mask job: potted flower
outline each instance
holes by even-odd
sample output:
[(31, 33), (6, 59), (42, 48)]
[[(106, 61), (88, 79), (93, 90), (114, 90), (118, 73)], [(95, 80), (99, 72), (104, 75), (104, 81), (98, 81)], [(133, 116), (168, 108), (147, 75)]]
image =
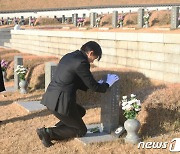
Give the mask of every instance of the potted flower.
[(136, 95), (132, 94), (131, 95), (130, 99), (128, 102), (127, 96), (123, 96), (122, 103), (122, 110), (124, 110), (124, 114), (127, 120), (126, 120), (124, 124), (124, 128), (126, 129), (127, 133), (127, 135), (125, 139), (126, 142), (130, 142), (131, 143), (136, 144), (140, 142), (140, 138), (138, 136), (138, 131), (140, 127), (140, 123), (136, 118), (136, 117), (138, 113), (141, 109), (141, 105), (140, 100), (136, 99)]
[(116, 27), (123, 27), (124, 15), (120, 15), (119, 17), (118, 15), (118, 26)]
[(27, 72), (27, 69), (22, 65), (17, 65), (17, 69), (14, 71), (17, 73), (20, 80), (19, 84), (20, 88), (20, 92), (24, 94), (25, 92), (26, 94), (26, 83), (25, 76)]
[(149, 18), (150, 16), (148, 12), (147, 14), (146, 14), (143, 16), (144, 20), (145, 27), (148, 28), (149, 24), (148, 26), (149, 22)]
[(102, 18), (102, 16), (100, 16), (96, 18), (96, 23), (95, 27), (99, 27), (100, 26), (100, 22)]
[(1, 59), (1, 68), (3, 76), (4, 82), (6, 81), (6, 75), (7, 75), (6, 71), (8, 67), (8, 62), (3, 59), (2, 61)]
[(84, 18), (79, 18), (77, 19), (78, 27), (82, 27), (84, 23)]

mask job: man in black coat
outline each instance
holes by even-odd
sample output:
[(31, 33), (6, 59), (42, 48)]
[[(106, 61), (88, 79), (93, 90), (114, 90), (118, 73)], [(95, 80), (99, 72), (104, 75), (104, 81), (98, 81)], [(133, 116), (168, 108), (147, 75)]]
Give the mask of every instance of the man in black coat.
[(58, 65), (53, 79), (50, 83), (40, 103), (44, 105), (60, 120), (55, 126), (57, 127), (52, 127), (46, 128), (44, 127), (36, 130), (38, 135), (44, 146), (48, 147), (52, 145), (51, 140), (61, 140), (70, 138), (75, 137), (80, 137), (85, 135), (87, 131), (86, 126), (82, 119), (86, 112), (84, 108), (76, 103), (76, 91), (79, 89), (85, 91), (88, 89), (98, 92), (105, 93), (108, 88), (115, 82), (120, 79), (117, 75), (113, 74), (108, 74), (106, 82), (101, 81), (97, 82), (93, 77), (90, 71), (90, 63), (93, 63), (95, 59), (101, 60), (102, 52), (100, 45), (93, 41), (89, 41), (82, 46), (80, 50), (77, 50), (71, 53), (66, 54), (60, 61)]
[[(3, 77), (1, 68), (1, 64), (0, 67), (0, 92), (5, 91), (5, 89)], [(1, 120), (0, 122), (2, 122)]]

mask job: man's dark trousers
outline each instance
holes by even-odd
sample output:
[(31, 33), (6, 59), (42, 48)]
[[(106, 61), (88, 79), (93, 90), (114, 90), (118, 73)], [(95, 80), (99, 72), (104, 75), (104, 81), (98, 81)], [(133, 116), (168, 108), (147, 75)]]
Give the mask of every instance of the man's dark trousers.
[(82, 119), (83, 116), (85, 115), (86, 111), (83, 107), (77, 104), (76, 103), (76, 107), (71, 114), (72, 115), (66, 116), (62, 115), (55, 111), (51, 111), (60, 121), (55, 126), (57, 127), (49, 127), (48, 129), (51, 140), (61, 140), (76, 137), (80, 137), (85, 135), (87, 131), (86, 125), (85, 124)]

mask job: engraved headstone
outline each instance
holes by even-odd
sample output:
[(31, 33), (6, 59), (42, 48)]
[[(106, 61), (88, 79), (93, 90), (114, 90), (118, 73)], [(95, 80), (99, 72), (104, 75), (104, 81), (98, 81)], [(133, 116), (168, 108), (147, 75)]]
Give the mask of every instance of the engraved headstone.
[(45, 90), (46, 90), (49, 84), (52, 80), (54, 76), (54, 74), (56, 70), (57, 64), (56, 64), (53, 62), (47, 62), (45, 65)]
[(176, 29), (178, 27), (179, 23), (178, 19), (179, 15), (179, 7), (172, 7), (171, 14), (171, 29)]
[(72, 23), (74, 23), (74, 14), (72, 14)]
[(74, 14), (74, 23), (73, 21), (74, 26), (77, 26), (78, 14)]
[(90, 15), (90, 27), (94, 27), (96, 23), (96, 16), (95, 18), (96, 14), (97, 13), (92, 12)]
[(112, 20), (112, 27), (115, 28), (117, 27), (118, 15), (118, 11), (113, 11)]
[(86, 14), (84, 12), (83, 14), (83, 18), (86, 18)]
[(144, 24), (144, 18), (143, 20), (144, 13), (144, 9), (140, 8), (139, 10), (138, 8), (138, 28), (142, 28)]
[(119, 125), (119, 101), (120, 97), (119, 81), (117, 81), (113, 86), (109, 88), (107, 92), (101, 96), (101, 122), (103, 126), (103, 131), (107, 133), (110, 133), (116, 129)]
[(62, 23), (65, 23), (65, 15), (62, 15)]
[(15, 91), (19, 89), (19, 79), (18, 75), (15, 71), (17, 67), (17, 65), (23, 65), (23, 58), (20, 56), (15, 56), (14, 59), (14, 89)]

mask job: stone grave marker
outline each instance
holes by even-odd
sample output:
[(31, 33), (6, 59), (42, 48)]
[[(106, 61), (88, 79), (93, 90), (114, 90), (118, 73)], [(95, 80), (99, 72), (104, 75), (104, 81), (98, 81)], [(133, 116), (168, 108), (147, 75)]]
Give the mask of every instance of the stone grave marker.
[(90, 27), (94, 27), (96, 23), (96, 13), (92, 12), (91, 14), (90, 12)]
[(118, 11), (113, 11), (112, 20), (112, 26), (113, 28), (117, 28), (118, 16)]
[(54, 76), (54, 74), (56, 70), (57, 64), (56, 64), (53, 62), (47, 62), (45, 65), (45, 90), (46, 90), (49, 84), (52, 80)]
[(74, 14), (72, 14), (72, 23), (74, 23)]
[(77, 26), (78, 22), (77, 24), (78, 17), (78, 14), (74, 14), (74, 22), (73, 23), (76, 28)]
[(178, 27), (179, 23), (178, 19), (179, 15), (179, 7), (172, 7), (171, 14), (171, 29), (176, 29)]
[(103, 131), (107, 133), (110, 133), (116, 129), (119, 125), (119, 101), (120, 97), (119, 92), (119, 81), (118, 81), (110, 88), (109, 88), (107, 92), (102, 94), (101, 99), (101, 122), (103, 126)]
[(142, 28), (144, 24), (144, 17), (143, 19), (144, 13), (144, 9), (140, 8), (139, 10), (138, 8), (138, 28)]
[(16, 92), (19, 88), (19, 79), (18, 75), (15, 71), (17, 67), (17, 65), (23, 65), (23, 58), (20, 56), (14, 56), (14, 89)]
[(65, 23), (65, 15), (62, 15), (62, 23)]

